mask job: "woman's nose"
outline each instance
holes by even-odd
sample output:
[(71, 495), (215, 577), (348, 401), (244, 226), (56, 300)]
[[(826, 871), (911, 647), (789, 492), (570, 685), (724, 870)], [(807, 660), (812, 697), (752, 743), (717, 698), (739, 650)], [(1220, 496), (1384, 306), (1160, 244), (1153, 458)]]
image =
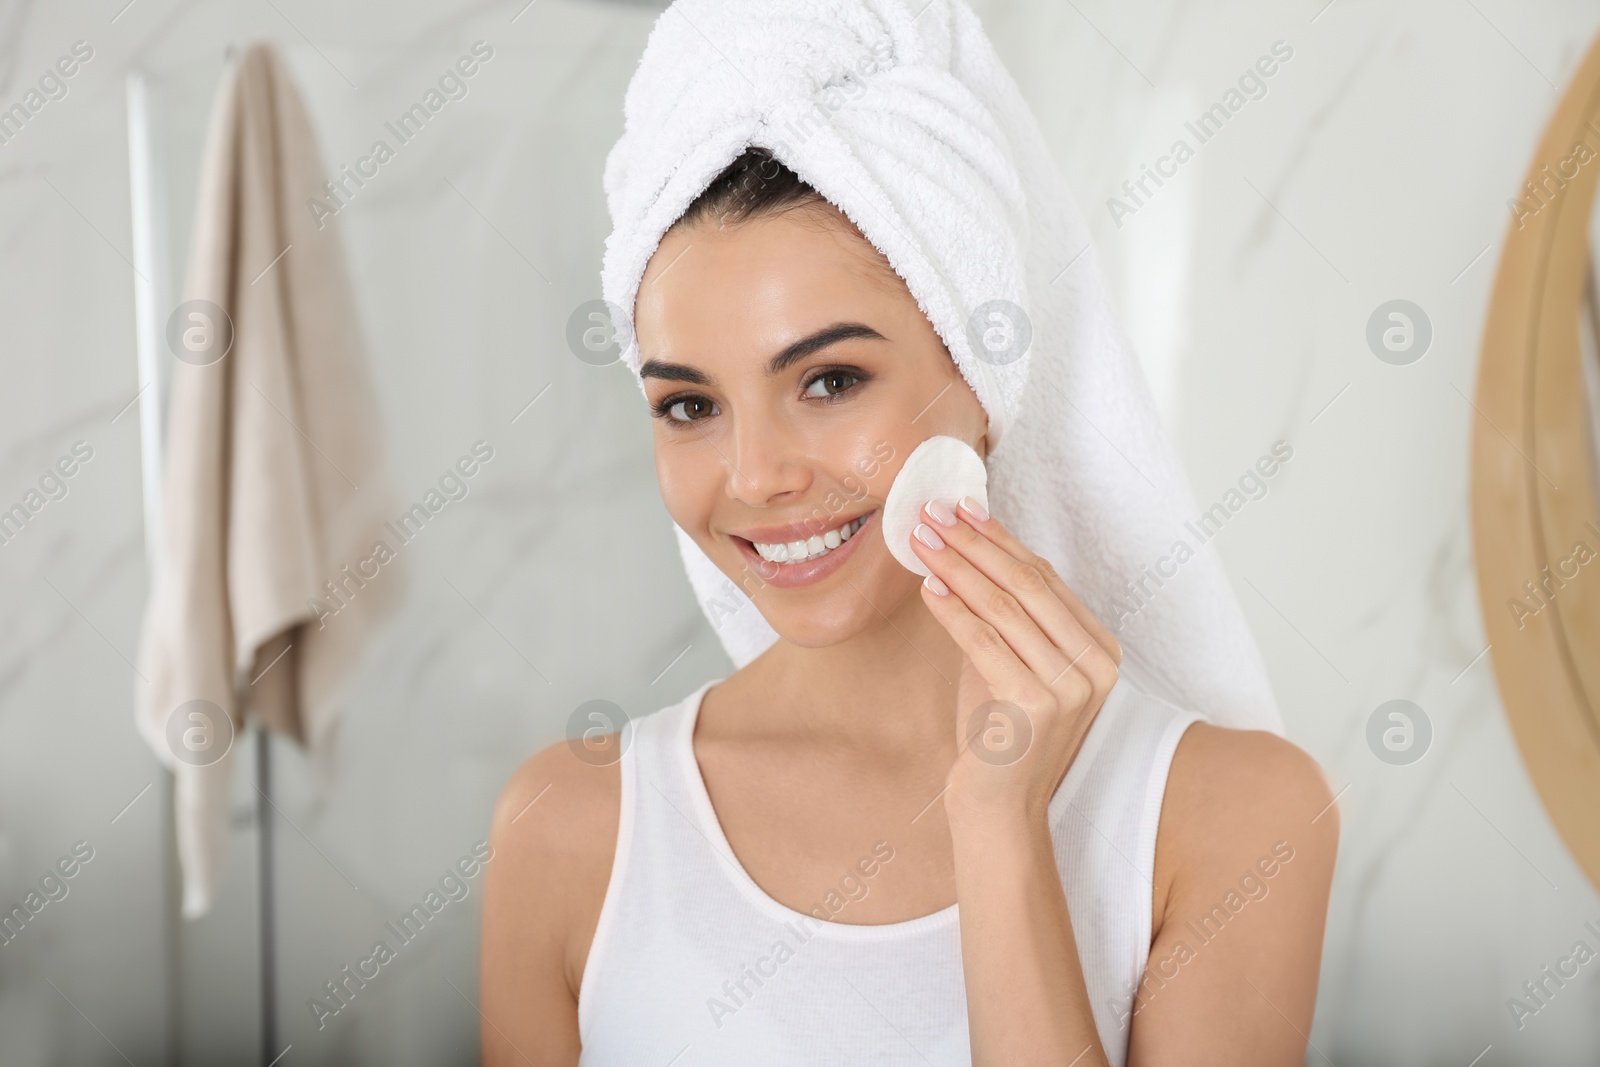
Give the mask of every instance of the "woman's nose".
[(747, 418), (741, 422), (736, 421), (730, 451), (725, 458), (729, 466), (727, 490), (729, 497), (754, 507), (767, 506), (790, 495), (799, 495), (809, 487), (811, 479), (811, 457), (804, 441), (791, 434), (779, 421), (765, 418)]

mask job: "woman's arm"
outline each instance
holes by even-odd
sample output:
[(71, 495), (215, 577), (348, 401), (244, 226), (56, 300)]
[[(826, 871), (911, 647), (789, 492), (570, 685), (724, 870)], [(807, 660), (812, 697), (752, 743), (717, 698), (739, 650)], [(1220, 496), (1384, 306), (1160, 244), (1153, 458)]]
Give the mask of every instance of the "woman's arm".
[[(960, 518), (928, 508), (943, 543), (913, 540), (914, 550), (940, 580), (925, 584), (922, 597), (965, 652), (957, 704), (963, 717), (981, 705), (989, 721), (958, 723), (959, 750), (945, 794), (954, 850), (973, 1064), (1096, 1066), (1107, 1062), (1097, 1032), (1048, 830), (1047, 806), (1116, 679), (1121, 649), (1050, 567), (987, 515), (963, 512)], [(1301, 1062), (1312, 1010), (1338, 823), (1326, 782), (1310, 757), (1275, 735), (1194, 725), (1175, 754), (1165, 797), (1153, 879), (1151, 976), (1139, 989), (1129, 1064), (1241, 1064), (1283, 1067)]]
[(596, 767), (575, 758), (564, 741), (547, 747), (521, 765), (505, 786), (494, 809), (490, 838), (494, 859), (486, 866), (480, 971), (482, 1059), (483, 1067), (573, 1067), (579, 1060), (577, 991), (610, 873), (620, 807), (620, 774), (616, 764)]
[(969, 510), (965, 501), (959, 518), (943, 505), (927, 506), (938, 539), (920, 527), (912, 548), (935, 574), (922, 588), (923, 600), (964, 651), (957, 700), (957, 753), (944, 796), (954, 854), (972, 1063), (977, 1067), (1102, 1067), (1107, 1061), (1097, 1033), (1048, 826), (1048, 805), (1118, 676), (1121, 648), (1062, 581), (1048, 561), (1030, 551), (989, 515)]
[(972, 1058), (973, 1065), (1052, 1065), (1056, 1067), (1102, 1067), (1107, 1063), (1098, 1037), (1053, 847), (1045, 820), (967, 818), (952, 813), (951, 819)]
[(1187, 731), (1175, 753), (1160, 816), (1155, 863), (1154, 944), (1134, 1006), (1128, 1064), (1132, 1067), (1181, 1063), (1195, 1067), (1275, 1067), (1302, 1064), (1309, 1039), (1339, 827), (1339, 813), (1321, 769), (1307, 754), (1277, 735), (1196, 724)]

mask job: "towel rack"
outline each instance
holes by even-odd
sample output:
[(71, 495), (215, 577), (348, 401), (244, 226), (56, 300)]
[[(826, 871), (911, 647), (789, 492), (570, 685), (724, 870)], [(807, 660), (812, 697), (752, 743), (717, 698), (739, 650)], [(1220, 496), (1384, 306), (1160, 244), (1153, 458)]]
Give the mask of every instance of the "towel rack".
[[(166, 186), (156, 132), (156, 118), (149, 78), (144, 72), (134, 68), (127, 80), (130, 180), (135, 278), (135, 322), (139, 388), (142, 496), (147, 557), (153, 563), (155, 547), (159, 542), (162, 507), (162, 477), (171, 356), (164, 351), (165, 324), (161, 309), (173, 307), (173, 262), (167, 238), (169, 231), (164, 193)], [(258, 721), (250, 723), (256, 798), (258, 922), (260, 965), (260, 1064), (268, 1067), (278, 1059), (276, 1021), (275, 854), (272, 831), (272, 788), (270, 735)], [(175, 1045), (179, 1043), (178, 1013), (181, 991), (178, 970), (178, 905), (175, 888), (169, 895), (165, 925), (169, 950), (165, 979), (167, 990), (167, 1030)], [(162, 779), (165, 851), (169, 871), (176, 863), (174, 832), (175, 814), (171, 776)], [(231, 64), (237, 50), (231, 42), (224, 48), (224, 64)]]

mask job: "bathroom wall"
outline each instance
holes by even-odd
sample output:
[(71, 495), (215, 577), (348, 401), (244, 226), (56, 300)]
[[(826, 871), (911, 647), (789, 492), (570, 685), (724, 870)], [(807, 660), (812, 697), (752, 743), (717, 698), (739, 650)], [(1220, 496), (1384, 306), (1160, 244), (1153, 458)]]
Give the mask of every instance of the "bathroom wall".
[[(185, 249), (198, 140), (227, 45), (265, 35), (281, 43), (313, 114), (329, 168), (352, 161), (475, 40), (489, 43), (494, 59), (339, 212), (386, 422), (394, 483), (409, 504), (479, 440), (495, 457), (383, 579), (403, 584), (405, 605), (373, 645), (344, 714), (336, 784), (320, 792), (294, 748), (273, 743), (278, 1046), (286, 1064), (475, 1063), (477, 892), (450, 906), (344, 1012), (319, 1020), (307, 1003), (482, 837), (498, 787), (521, 758), (562, 735), (573, 708), (599, 696), (644, 715), (729, 667), (690, 596), (658, 495), (638, 390), (620, 367), (590, 368), (565, 347), (567, 316), (594, 296), (606, 220), (598, 176), (653, 12), (605, 0), (317, 5), (110, 0), (104, 4), (0, 6), (0, 106), (9, 106), (79, 39), (94, 56), (0, 153), (0, 502), (10, 505), (80, 439), (94, 456), (0, 553), (0, 899), (17, 899), (80, 840), (94, 856), (0, 955), (0, 1062), (260, 1064), (255, 791), (248, 739), (236, 764), (234, 846), (221, 904), (202, 921), (177, 924), (165, 776), (132, 728), (138, 625), (148, 585), (141, 498), (126, 78), (139, 70), (153, 89), (173, 250)], [(1592, 6), (1550, 2), (978, 3), (1091, 222), (1117, 300), (1204, 508), (1281, 439), (1294, 457), (1215, 539), (1269, 664), (1291, 738), (1319, 758), (1340, 796), (1343, 837), (1309, 1062), (1384, 1065), (1592, 1064), (1600, 1047), (1600, 980), (1589, 969), (1518, 1030), (1505, 1002), (1600, 919), (1600, 900), (1564, 851), (1530, 786), (1498, 703), (1474, 590), (1466, 504), (1476, 348), (1512, 194), (1555, 96), (1600, 22)], [(1126, 192), (1213, 103), (1277, 45), (1273, 75), (1158, 188)], [(1406, 767), (1382, 763), (1366, 742), (1370, 714), (1395, 697), (1417, 702), (1433, 725), (1427, 756)], [(1405, 367), (1379, 361), (1365, 339), (1369, 317), (1396, 298), (1422, 307), (1433, 329), (1428, 352)]]

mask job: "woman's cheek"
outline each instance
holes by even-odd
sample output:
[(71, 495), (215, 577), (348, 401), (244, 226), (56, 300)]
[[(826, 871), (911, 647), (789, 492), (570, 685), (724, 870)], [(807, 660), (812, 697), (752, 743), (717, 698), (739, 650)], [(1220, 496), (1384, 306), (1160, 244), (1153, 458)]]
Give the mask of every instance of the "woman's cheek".
[(819, 433), (809, 444), (812, 454), (818, 458), (818, 469), (828, 472), (826, 489), (830, 494), (842, 497), (852, 504), (886, 493), (892, 477), (893, 461), (900, 450), (892, 431), (895, 421), (876, 405), (863, 413), (856, 425), (845, 427), (835, 423)]
[(862, 442), (856, 454), (855, 469), (872, 497), (883, 500), (908, 455), (922, 441), (919, 434), (903, 431), (883, 434)]
[(687, 532), (693, 532), (705, 523), (705, 515), (696, 516), (694, 502), (696, 498), (688, 457), (678, 454), (670, 447), (664, 448), (658, 447), (656, 453), (656, 466), (659, 486), (664, 505), (674, 521)]

